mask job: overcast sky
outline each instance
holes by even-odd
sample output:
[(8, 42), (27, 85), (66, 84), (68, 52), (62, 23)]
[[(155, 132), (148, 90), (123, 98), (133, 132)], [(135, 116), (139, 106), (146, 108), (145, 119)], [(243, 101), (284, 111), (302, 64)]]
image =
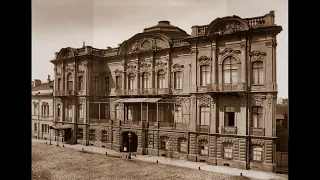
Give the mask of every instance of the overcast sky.
[(236, 15), (245, 18), (265, 15), (271, 10), (275, 10), (275, 23), (282, 26), (283, 30), (277, 37), (277, 65), (278, 97), (288, 98), (288, 0), (67, 0), (32, 0), (32, 79), (39, 79), (46, 82), (48, 73), (53, 79), (53, 65), (49, 61), (54, 58), (54, 52), (58, 52), (61, 48), (68, 47), (81, 48), (83, 41), (88, 45), (98, 48), (115, 47), (120, 43), (138, 33), (142, 32), (144, 28), (155, 25), (161, 20), (166, 20), (170, 21), (172, 25), (177, 26), (191, 34), (191, 26), (196, 25), (205, 25), (219, 17)]

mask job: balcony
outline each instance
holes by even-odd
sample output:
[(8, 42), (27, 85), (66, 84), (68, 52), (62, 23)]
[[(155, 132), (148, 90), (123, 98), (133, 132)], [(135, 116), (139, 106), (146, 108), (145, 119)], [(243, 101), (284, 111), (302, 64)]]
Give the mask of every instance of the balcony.
[[(100, 123), (106, 124), (111, 123), (111, 120), (109, 119), (104, 119), (94, 118), (90, 118), (89, 121), (90, 124), (102, 124)], [(80, 119), (79, 120), (80, 122)]]
[(61, 120), (61, 118), (59, 117), (55, 117), (55, 121), (58, 122), (62, 121)]
[(149, 88), (147, 89), (119, 89), (115, 90), (116, 95), (163, 95), (168, 94), (170, 93), (170, 89), (168, 88)]
[(221, 129), (221, 133), (224, 134), (237, 134), (237, 127), (227, 126), (222, 126)]
[(141, 95), (152, 95), (156, 94), (155, 91), (155, 89), (154, 88), (151, 88), (147, 89), (141, 89)]
[(246, 84), (244, 83), (215, 83), (211, 85), (211, 87), (210, 91), (217, 92), (234, 92), (245, 91), (246, 89)]
[(250, 127), (250, 135), (259, 136), (265, 136), (265, 129), (263, 128), (258, 128)]
[(197, 131), (200, 132), (208, 133), (209, 131), (209, 126), (207, 125), (198, 125), (197, 127)]
[(57, 96), (74, 96), (75, 95), (75, 91), (73, 90), (58, 90), (54, 92), (54, 95)]
[(78, 118), (78, 123), (84, 123), (84, 119), (82, 118)]
[(156, 90), (156, 94), (161, 95), (170, 94), (170, 89), (168, 88), (157, 88)]
[(180, 123), (165, 122), (161, 122), (155, 123), (157, 122), (153, 123), (156, 125), (154, 126), (157, 126), (162, 129), (178, 130), (188, 130), (189, 125), (188, 124)]
[(64, 122), (72, 122), (72, 117), (65, 117)]

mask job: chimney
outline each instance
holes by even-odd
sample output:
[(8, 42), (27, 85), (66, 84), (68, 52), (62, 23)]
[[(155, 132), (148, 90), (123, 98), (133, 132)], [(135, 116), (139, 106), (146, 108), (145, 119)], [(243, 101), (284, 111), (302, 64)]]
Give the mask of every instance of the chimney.
[(41, 85), (41, 80), (37, 79), (34, 79), (33, 86), (33, 87), (37, 87), (37, 86)]

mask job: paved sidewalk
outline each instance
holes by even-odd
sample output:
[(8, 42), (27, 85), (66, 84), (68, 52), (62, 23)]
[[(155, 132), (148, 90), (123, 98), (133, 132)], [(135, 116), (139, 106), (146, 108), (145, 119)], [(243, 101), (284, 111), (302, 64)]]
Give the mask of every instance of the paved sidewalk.
[[(156, 163), (158, 159), (158, 163), (166, 164), (175, 166), (191, 168), (196, 169), (200, 168), (202, 170), (213, 172), (239, 176), (241, 172), (243, 176), (244, 176), (256, 179), (271, 180), (271, 179), (278, 180), (284, 180), (288, 179), (288, 175), (270, 173), (266, 172), (251, 170), (245, 170), (234, 168), (221, 166), (217, 166), (209, 165), (205, 163), (196, 162), (192, 162), (184, 160), (167, 158), (163, 157), (147, 155), (133, 155), (132, 158), (133, 159), (149, 162), (152, 162)], [(109, 149), (92, 146), (86, 146), (78, 144), (75, 145), (63, 144), (59, 141), (59, 146), (62, 146), (73, 149), (86, 151), (105, 155), (112, 156), (123, 157), (127, 155), (127, 154), (117, 152)], [(47, 143), (49, 144), (49, 140), (32, 139), (32, 142)], [(54, 145), (58, 143), (55, 141), (50, 142)]]

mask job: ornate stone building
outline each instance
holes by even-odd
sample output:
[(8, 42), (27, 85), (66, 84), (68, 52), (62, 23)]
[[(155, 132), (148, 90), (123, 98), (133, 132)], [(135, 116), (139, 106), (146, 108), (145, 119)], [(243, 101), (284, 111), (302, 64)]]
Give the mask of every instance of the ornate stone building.
[[(191, 161), (198, 161), (216, 165), (267, 171), (274, 171), (275, 165), (275, 149), (276, 129), (275, 114), (277, 91), (276, 68), (276, 35), (281, 32), (282, 28), (274, 23), (274, 11), (263, 16), (251, 18), (242, 18), (235, 16), (217, 18), (207, 25), (199, 26), (193, 26), (191, 35), (167, 21), (161, 21), (156, 25), (145, 29), (114, 48), (99, 49), (84, 45), (80, 48), (62, 48), (51, 61), (54, 65), (55, 76), (54, 85), (55, 112), (54, 117), (55, 129), (65, 129), (63, 136), (65, 143), (78, 143), (109, 148), (119, 151), (124, 151), (128, 149), (139, 154), (145, 154), (187, 159)], [(132, 134), (130, 146), (128, 140), (128, 131)]]

